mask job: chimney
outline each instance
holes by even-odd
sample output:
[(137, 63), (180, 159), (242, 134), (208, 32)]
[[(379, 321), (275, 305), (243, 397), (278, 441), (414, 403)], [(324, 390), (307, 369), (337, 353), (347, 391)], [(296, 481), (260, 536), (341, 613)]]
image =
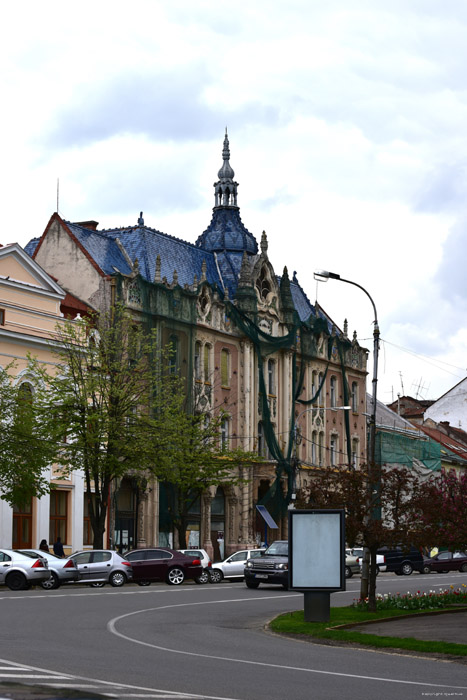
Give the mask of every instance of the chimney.
[(99, 222), (92, 220), (87, 220), (89, 221), (77, 222), (76, 221), (76, 225), (78, 225), (84, 228), (86, 228), (90, 230), (96, 231), (98, 226)]

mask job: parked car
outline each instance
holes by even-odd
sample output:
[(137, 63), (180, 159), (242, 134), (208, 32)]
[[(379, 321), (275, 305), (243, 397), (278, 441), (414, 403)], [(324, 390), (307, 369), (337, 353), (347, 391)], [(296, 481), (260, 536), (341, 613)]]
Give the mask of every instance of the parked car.
[(260, 583), (279, 584), (284, 588), (288, 590), (288, 541), (278, 540), (271, 544), (261, 556), (256, 558), (251, 558), (247, 560), (244, 571), (245, 582), (248, 588), (257, 588)]
[[(376, 559), (376, 572), (377, 576), (380, 572), (383, 572), (387, 570), (387, 566), (385, 562), (385, 558), (383, 554), (378, 554), (377, 552)], [(363, 565), (363, 549), (357, 559), (360, 571), (360, 573)]]
[(363, 548), (346, 548), (345, 552), (346, 556), (345, 561), (345, 578), (351, 578), (355, 574), (361, 573), (361, 570), (358, 558), (362, 556), (363, 552)]
[(133, 570), (133, 580), (140, 585), (148, 585), (154, 581), (164, 581), (171, 585), (180, 585), (187, 579), (197, 580), (203, 574), (203, 568), (200, 559), (185, 555), (178, 551), (165, 548), (150, 548), (133, 550), (125, 554), (125, 558), (131, 563)]
[(224, 578), (230, 580), (242, 580), (244, 577), (244, 570), (247, 560), (259, 557), (267, 550), (264, 548), (249, 549), (240, 550), (232, 554), (222, 561), (214, 563), (211, 568), (210, 577), (212, 583), (220, 583)]
[(430, 558), (424, 557), (424, 569), (425, 573), (429, 573), (432, 571), (446, 573), (454, 570), (463, 572), (467, 572), (467, 552), (453, 552), (443, 551)]
[(75, 582), (79, 580), (80, 576), (77, 565), (73, 559), (63, 559), (51, 553), (36, 549), (22, 549), (17, 551), (33, 556), (39, 556), (47, 560), (49, 572), (49, 578), (40, 582), (41, 587), (46, 590), (56, 589), (63, 583)]
[(198, 578), (194, 579), (196, 584), (202, 584), (206, 583), (210, 581), (210, 571), (212, 566), (212, 562), (206, 550), (197, 548), (191, 549), (183, 549), (177, 550), (181, 553), (194, 558), (200, 559), (203, 570), (202, 574)]
[(103, 586), (107, 583), (115, 587), (119, 587), (132, 580), (132, 566), (126, 559), (113, 550), (86, 550), (75, 553), (68, 558), (77, 565), (80, 577), (78, 582), (89, 584), (93, 586)]
[(397, 575), (410, 575), (415, 570), (424, 573), (424, 559), (420, 551), (414, 547), (409, 547), (397, 546), (392, 548), (386, 547), (378, 548), (378, 554), (383, 555), (387, 571), (393, 572)]
[(41, 556), (24, 554), (16, 550), (6, 549), (0, 550), (0, 584), (6, 584), (10, 590), (27, 590), (32, 586), (50, 578), (50, 574), (48, 567), (47, 560)]

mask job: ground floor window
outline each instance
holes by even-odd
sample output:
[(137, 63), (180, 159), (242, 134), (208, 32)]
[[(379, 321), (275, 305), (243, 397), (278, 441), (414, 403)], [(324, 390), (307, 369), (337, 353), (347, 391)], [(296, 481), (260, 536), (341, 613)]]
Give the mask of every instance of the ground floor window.
[(53, 490), (50, 494), (50, 509), (49, 532), (49, 543), (53, 544), (56, 542), (58, 537), (60, 537), (62, 543), (67, 543), (68, 498), (69, 494), (67, 491), (57, 490)]
[(20, 507), (15, 505), (13, 507), (13, 548), (28, 548), (32, 547), (32, 498), (29, 503)]

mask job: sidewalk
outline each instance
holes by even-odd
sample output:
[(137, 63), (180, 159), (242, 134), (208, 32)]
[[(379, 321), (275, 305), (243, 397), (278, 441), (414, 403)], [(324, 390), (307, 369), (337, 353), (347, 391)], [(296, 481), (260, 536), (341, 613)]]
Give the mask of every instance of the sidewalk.
[(467, 644), (467, 613), (465, 609), (458, 612), (447, 612), (425, 615), (419, 615), (396, 620), (388, 620), (355, 626), (355, 630), (381, 636), (390, 636), (406, 638), (413, 637), (420, 640), (433, 641), (442, 641), (463, 644)]

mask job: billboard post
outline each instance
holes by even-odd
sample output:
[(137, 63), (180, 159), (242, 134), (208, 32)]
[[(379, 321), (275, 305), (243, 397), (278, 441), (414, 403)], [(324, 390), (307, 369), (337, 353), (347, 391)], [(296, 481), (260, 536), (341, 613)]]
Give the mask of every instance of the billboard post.
[(345, 527), (344, 510), (336, 509), (308, 509), (306, 510), (290, 510), (288, 515), (289, 519), (289, 589), (304, 592), (304, 618), (306, 622), (321, 622), (330, 620), (330, 593), (345, 590)]

